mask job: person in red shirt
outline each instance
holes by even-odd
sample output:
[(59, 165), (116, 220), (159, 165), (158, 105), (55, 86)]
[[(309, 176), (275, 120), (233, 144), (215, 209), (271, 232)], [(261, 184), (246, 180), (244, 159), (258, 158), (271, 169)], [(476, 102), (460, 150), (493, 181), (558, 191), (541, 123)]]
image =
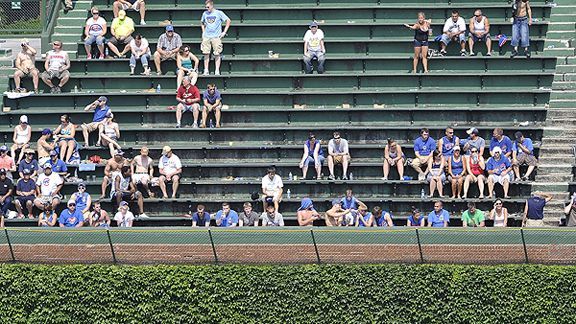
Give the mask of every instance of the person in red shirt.
[(178, 89), (176, 99), (178, 103), (176, 110), (176, 121), (177, 119), (176, 127), (179, 128), (181, 127), (181, 122), (182, 114), (188, 111), (192, 111), (193, 115), (193, 128), (198, 128), (198, 120), (200, 107), (199, 103), (201, 99), (199, 90), (196, 86), (191, 84), (189, 77), (184, 77), (181, 85)]

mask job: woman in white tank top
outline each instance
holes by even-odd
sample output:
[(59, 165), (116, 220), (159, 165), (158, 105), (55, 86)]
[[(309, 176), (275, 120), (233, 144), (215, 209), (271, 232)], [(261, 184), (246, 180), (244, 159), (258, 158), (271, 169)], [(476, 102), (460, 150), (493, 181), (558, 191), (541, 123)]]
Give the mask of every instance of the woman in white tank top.
[(494, 227), (507, 227), (507, 223), (508, 213), (507, 208), (503, 207), (502, 200), (498, 199), (497, 199), (494, 204), (494, 208), (490, 211), (489, 219), (494, 221)]
[[(11, 147), (11, 155), (14, 160), (16, 164), (22, 159), (24, 154), (24, 150), (30, 147), (29, 143), (31, 136), (31, 126), (28, 125), (28, 119), (26, 115), (22, 115), (20, 118), (20, 123), (14, 128), (13, 139), (14, 144)], [(16, 151), (20, 149), (20, 153), (18, 159), (16, 159)]]
[(117, 141), (120, 137), (120, 133), (118, 124), (113, 121), (113, 113), (109, 112), (103, 122), (99, 126), (99, 139), (98, 143), (102, 146), (108, 146), (110, 151), (111, 157), (114, 157), (114, 153), (116, 150), (121, 148)]

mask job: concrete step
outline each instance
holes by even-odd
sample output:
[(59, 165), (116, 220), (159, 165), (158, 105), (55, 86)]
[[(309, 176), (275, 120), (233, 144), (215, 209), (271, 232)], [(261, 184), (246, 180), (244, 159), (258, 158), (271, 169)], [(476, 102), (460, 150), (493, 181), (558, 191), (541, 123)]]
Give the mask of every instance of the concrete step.
[(555, 40), (560, 39), (569, 40), (567, 39), (572, 39), (576, 38), (576, 31), (572, 30), (568, 31), (548, 31), (546, 34), (547, 39)]
[(566, 48), (567, 47), (561, 48), (556, 48), (558, 47), (551, 48), (547, 48), (547, 46), (543, 53), (543, 55), (548, 56), (558, 57), (563, 56), (573, 56), (576, 54), (576, 50), (575, 49), (570, 47)]
[(556, 73), (576, 73), (576, 65), (557, 65), (556, 68)]
[(544, 145), (540, 147), (540, 156), (550, 156), (559, 154), (562, 155), (571, 155), (573, 151), (572, 147), (568, 146), (547, 145)]
[(554, 89), (551, 93), (551, 100), (560, 99), (569, 99), (571, 100), (576, 99), (576, 91), (572, 90), (558, 90)]
[(555, 100), (550, 100), (550, 101), (549, 105), (551, 109), (554, 108), (576, 108), (576, 99), (553, 99)]
[(553, 175), (542, 175), (540, 174), (540, 170), (539, 168), (539, 173), (536, 180), (539, 182), (567, 182), (571, 181), (573, 177), (570, 175), (561, 174)]
[(555, 90), (576, 90), (576, 82), (566, 81), (554, 81), (552, 85), (552, 88)]
[(569, 138), (562, 136), (558, 137), (554, 136), (545, 136), (543, 139), (543, 146), (548, 145), (567, 145), (572, 146), (576, 145), (576, 144), (573, 138)]
[(574, 162), (574, 157), (573, 155), (555, 154), (557, 155), (549, 156), (540, 156), (539, 161), (543, 164), (553, 164), (557, 163), (564, 164), (569, 164)]

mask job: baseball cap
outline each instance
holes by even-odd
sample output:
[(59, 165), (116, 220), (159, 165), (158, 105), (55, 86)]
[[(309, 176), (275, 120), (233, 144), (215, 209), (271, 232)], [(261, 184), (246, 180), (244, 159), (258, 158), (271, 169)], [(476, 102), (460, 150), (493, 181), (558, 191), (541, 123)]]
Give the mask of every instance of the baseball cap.
[(339, 139), (340, 137), (340, 133), (338, 132), (334, 132), (333, 137), (335, 139)]
[(52, 134), (52, 131), (48, 128), (46, 128), (42, 130), (42, 135), (47, 135)]
[(171, 147), (167, 145), (165, 147), (164, 145), (162, 152), (163, 150), (163, 154), (165, 154), (172, 151)]
[(469, 129), (465, 132), (469, 135), (473, 135), (472, 134), (478, 135), (479, 133), (478, 129), (476, 128), (471, 128)]
[(105, 114), (106, 118), (113, 118), (114, 116), (112, 112), (113, 111), (107, 111), (106, 116)]
[(102, 101), (107, 102), (107, 100), (108, 100), (106, 96), (100, 96), (98, 99), (99, 100), (97, 101), (104, 102)]
[(332, 206), (341, 204), (341, 200), (337, 198), (335, 199), (333, 199), (332, 202)]
[(173, 25), (167, 25), (165, 28), (166, 31), (174, 31), (174, 29)]
[[(31, 170), (26, 168), (27, 169), (25, 169), (21, 172), (25, 175), (30, 175), (32, 174)], [(0, 173), (1, 175), (3, 169), (5, 171), (3, 168), (1, 171), (0, 169)]]
[(522, 136), (523, 138), (523, 136), (522, 132), (518, 131), (514, 133), (514, 135), (517, 140), (521, 138)]
[(0, 174), (7, 174), (7, 170), (5, 168), (1, 168), (0, 170)]
[(123, 156), (124, 154), (124, 152), (120, 149), (119, 149), (115, 151), (115, 155)]
[(20, 115), (20, 122), (23, 123), (27, 124), (28, 122), (28, 117), (26, 115), (22, 115), (21, 117)]
[(318, 27), (318, 23), (315, 21), (314, 21), (309, 24), (309, 28), (316, 27)]
[(58, 155), (56, 151), (55, 150), (51, 150), (49, 154), (51, 155), (49, 156), (57, 156)]
[(493, 148), (492, 153), (493, 154), (498, 153), (496, 152), (501, 153), (502, 153), (502, 151), (501, 147), (497, 146)]
[(454, 150), (457, 151), (455, 150), (460, 151), (461, 150), (460, 146), (456, 145), (458, 146), (454, 146), (453, 150)]
[(86, 184), (84, 182), (80, 182), (77, 186), (79, 189), (81, 187), (86, 188)]
[(4, 151), (4, 152), (8, 150), (7, 147), (8, 146), (3, 145), (1, 146), (0, 147), (0, 151)]
[(124, 10), (120, 10), (118, 13), (118, 17), (121, 19), (124, 19), (126, 15), (126, 12)]
[(74, 205), (76, 205), (76, 201), (74, 200), (70, 200), (67, 202), (67, 206)]
[(44, 169), (48, 168), (52, 169), (52, 165), (49, 163), (45, 163), (43, 167)]

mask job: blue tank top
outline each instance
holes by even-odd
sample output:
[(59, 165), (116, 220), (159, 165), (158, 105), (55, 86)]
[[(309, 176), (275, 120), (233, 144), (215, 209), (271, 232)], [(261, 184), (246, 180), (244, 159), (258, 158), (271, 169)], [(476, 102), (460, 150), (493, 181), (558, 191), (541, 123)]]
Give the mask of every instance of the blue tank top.
[[(320, 145), (320, 141), (318, 140), (315, 141), (314, 148), (311, 147), (311, 143), (310, 140), (306, 140), (306, 145), (308, 149), (308, 155), (312, 157), (314, 156), (314, 150), (318, 144), (318, 146)], [(323, 151), (321, 147), (320, 148), (318, 152), (318, 156), (323, 156)]]
[(342, 209), (349, 209), (356, 210), (358, 209), (358, 205), (357, 201), (355, 197), (352, 197), (349, 199), (345, 197), (341, 200)]
[(457, 137), (455, 136), (452, 137), (452, 140), (451, 140), (446, 136), (445, 135), (442, 139), (442, 155), (445, 156), (452, 156), (453, 154), (453, 148), (454, 148)]
[(413, 215), (412, 215), (407, 219), (409, 219), (411, 226), (419, 227), (420, 225), (421, 219), (422, 221), (422, 216), (419, 217), (418, 220), (415, 219)]
[(76, 200), (76, 206), (77, 210), (81, 211), (85, 209), (87, 205), (88, 201), (89, 194), (86, 192), (85, 191), (82, 195), (78, 192), (76, 192), (76, 197), (75, 202)]
[(452, 173), (455, 175), (459, 175), (462, 174), (463, 170), (463, 164), (462, 157), (460, 157), (460, 159), (458, 162), (454, 160), (453, 156), (450, 160), (451, 160)]
[(393, 216), (389, 213), (383, 212), (381, 217), (377, 218), (376, 217), (374, 218), (375, 226), (380, 227), (388, 227), (388, 222), (387, 224), (385, 215), (387, 214), (391, 217)]
[(193, 68), (191, 59), (189, 57), (181, 60), (182, 67), (186, 68), (187, 69), (191, 69)]
[[(363, 217), (364, 221), (366, 222), (370, 221), (369, 220), (372, 215), (371, 213), (367, 212)], [(365, 227), (364, 223), (360, 221), (359, 220), (359, 225), (357, 226), (361, 227)]]

